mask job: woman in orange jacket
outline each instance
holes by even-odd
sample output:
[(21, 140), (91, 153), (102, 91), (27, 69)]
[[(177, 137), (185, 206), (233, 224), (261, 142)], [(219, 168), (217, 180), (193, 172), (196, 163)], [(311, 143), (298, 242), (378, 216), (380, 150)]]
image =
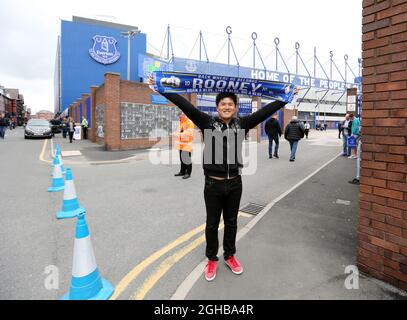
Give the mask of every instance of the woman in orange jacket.
[(190, 178), (192, 170), (192, 163), (191, 158), (193, 137), (194, 123), (183, 113), (181, 113), (179, 119), (178, 129), (176, 133), (176, 146), (179, 151), (181, 164), (181, 168), (179, 172), (174, 176), (182, 176), (184, 180)]

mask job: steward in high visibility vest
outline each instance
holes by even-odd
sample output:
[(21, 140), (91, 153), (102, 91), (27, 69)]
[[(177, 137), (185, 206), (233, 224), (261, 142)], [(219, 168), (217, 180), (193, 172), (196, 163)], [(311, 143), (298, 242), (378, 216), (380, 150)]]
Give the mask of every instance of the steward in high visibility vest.
[(176, 138), (175, 145), (179, 151), (181, 164), (181, 168), (179, 173), (175, 174), (175, 176), (183, 176), (183, 179), (187, 179), (191, 176), (192, 168), (192, 163), (191, 159), (193, 136), (194, 126), (193, 122), (189, 119), (182, 113), (179, 119), (178, 129), (175, 134)]
[(192, 121), (189, 119), (182, 113), (180, 116), (180, 120), (178, 125), (178, 129), (176, 133), (176, 145), (177, 149), (183, 151), (192, 152), (192, 148), (193, 136), (194, 125)]
[(83, 128), (84, 127), (88, 128), (88, 122), (86, 118), (84, 116), (81, 124)]
[(83, 117), (82, 123), (81, 124), (83, 132), (83, 139), (87, 139), (87, 132), (88, 126), (88, 122), (86, 118), (87, 117)]

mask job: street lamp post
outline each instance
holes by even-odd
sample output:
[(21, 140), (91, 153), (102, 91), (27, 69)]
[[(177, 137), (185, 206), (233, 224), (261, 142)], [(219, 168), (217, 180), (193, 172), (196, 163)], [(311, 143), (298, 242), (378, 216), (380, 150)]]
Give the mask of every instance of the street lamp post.
[(130, 51), (131, 44), (131, 40), (136, 34), (140, 33), (140, 30), (136, 29), (135, 29), (124, 32), (121, 32), (122, 35), (128, 39), (128, 48), (127, 67), (127, 80), (131, 81), (130, 80), (130, 71), (131, 55)]

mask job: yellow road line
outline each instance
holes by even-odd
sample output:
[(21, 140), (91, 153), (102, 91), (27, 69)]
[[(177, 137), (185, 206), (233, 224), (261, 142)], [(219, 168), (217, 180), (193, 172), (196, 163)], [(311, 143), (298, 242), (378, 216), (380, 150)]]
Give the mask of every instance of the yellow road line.
[(110, 300), (115, 300), (142, 271), (147, 267), (158, 259), (163, 255), (182, 243), (188, 240), (192, 237), (205, 229), (205, 224), (203, 224), (183, 235), (178, 238), (171, 243), (165, 246), (151, 255), (139, 264), (128, 273), (119, 283), (116, 287), (115, 291)]
[(42, 161), (46, 162), (46, 160), (44, 158), (45, 151), (47, 144), (48, 140), (46, 140), (48, 139), (44, 140), (43, 146), (41, 152), (39, 156), (39, 160)]
[(158, 281), (162, 277), (171, 269), (171, 267), (187, 254), (205, 241), (205, 237), (206, 236), (202, 235), (184, 248), (178, 251), (173, 255), (168, 258), (162, 262), (155, 272), (149, 277), (145, 281), (142, 286), (135, 294), (130, 297), (130, 300), (143, 300), (145, 296)]
[[(147, 278), (140, 288), (130, 298), (130, 300), (143, 300), (147, 293), (152, 289), (159, 279), (163, 277), (172, 267), (174, 265), (186, 255), (204, 242), (205, 242), (205, 234), (196, 239), (188, 245), (178, 251), (174, 254), (163, 261), (151, 276)], [(219, 226), (219, 231), (225, 226), (222, 222)]]
[[(151, 264), (157, 260), (162, 256), (171, 250), (194, 236), (205, 229), (206, 224), (203, 224), (186, 233), (175, 240), (169, 244), (163, 247), (151, 255), (132, 269), (119, 283), (115, 288), (114, 293), (110, 299), (111, 300), (116, 300), (126, 289), (131, 282), (146, 268)], [(237, 216), (244, 216), (241, 211)], [(222, 221), (219, 228), (223, 228), (223, 223)], [(193, 248), (187, 252), (187, 253), (193, 250)]]

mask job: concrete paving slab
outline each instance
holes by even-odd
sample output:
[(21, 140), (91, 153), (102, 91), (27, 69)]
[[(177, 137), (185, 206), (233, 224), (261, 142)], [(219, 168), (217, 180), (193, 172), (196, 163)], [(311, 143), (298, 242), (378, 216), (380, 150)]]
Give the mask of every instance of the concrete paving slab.
[(244, 299), (371, 299), (407, 299), (407, 294), (387, 284), (361, 274), (359, 278), (359, 289), (346, 289), (345, 281), (349, 274), (345, 273), (345, 267), (356, 265), (356, 251), (358, 211), (358, 187), (347, 182), (353, 177), (354, 163), (350, 159), (338, 158), (333, 162), (272, 207), (270, 211), (238, 242), (236, 256), (241, 262), (245, 270), (242, 275), (233, 275), (221, 261), (218, 270), (217, 278), (209, 283), (201, 276), (188, 293), (185, 299), (198, 300), (223, 299)]

